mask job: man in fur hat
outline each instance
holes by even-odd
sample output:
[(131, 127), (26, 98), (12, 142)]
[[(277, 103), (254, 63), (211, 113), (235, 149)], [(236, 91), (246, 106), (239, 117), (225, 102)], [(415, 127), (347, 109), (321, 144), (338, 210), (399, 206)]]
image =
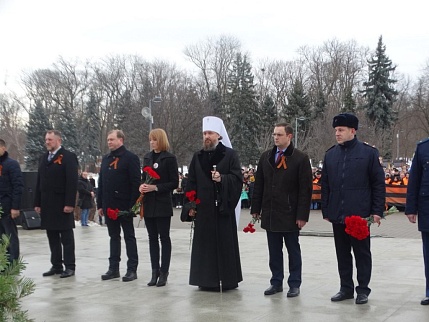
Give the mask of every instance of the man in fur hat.
[(355, 135), (358, 128), (358, 119), (354, 114), (343, 113), (334, 117), (332, 126), (335, 130), (335, 135), (337, 143), (326, 152), (324, 159), (322, 173), (322, 210), (323, 218), (332, 223), (340, 280), (340, 291), (332, 297), (331, 301), (336, 302), (354, 298), (353, 266), (352, 249), (355, 258), (357, 271), (356, 304), (366, 304), (371, 290), (368, 286), (371, 278), (372, 261), (369, 236), (362, 240), (358, 240), (345, 232), (345, 218), (349, 216), (359, 216), (363, 218), (373, 217), (375, 223), (379, 224), (384, 211), (385, 201), (385, 186), (383, 169), (379, 161), (379, 154), (377, 149), (365, 143), (359, 141)]

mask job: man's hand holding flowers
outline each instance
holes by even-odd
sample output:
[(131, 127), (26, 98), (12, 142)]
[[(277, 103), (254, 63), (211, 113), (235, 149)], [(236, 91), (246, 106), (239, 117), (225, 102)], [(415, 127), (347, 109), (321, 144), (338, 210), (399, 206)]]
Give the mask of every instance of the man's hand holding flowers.
[(381, 223), (381, 217), (377, 215), (371, 215), (372, 219), (372, 222), (378, 224), (379, 227)]

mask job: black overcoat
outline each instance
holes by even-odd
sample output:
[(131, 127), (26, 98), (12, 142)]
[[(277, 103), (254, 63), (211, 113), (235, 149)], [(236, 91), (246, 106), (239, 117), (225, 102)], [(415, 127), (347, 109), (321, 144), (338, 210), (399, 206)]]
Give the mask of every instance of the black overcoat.
[(54, 156), (52, 160), (48, 162), (48, 151), (40, 159), (36, 185), (34, 207), (41, 207), (41, 228), (48, 230), (66, 230), (75, 228), (74, 213), (64, 213), (63, 210), (65, 206), (75, 207), (76, 201), (78, 178), (78, 161), (75, 154), (61, 147), (59, 151)]
[(255, 181), (252, 199), (251, 213), (261, 214), (261, 227), (267, 231), (278, 232), (290, 232), (299, 230), (295, 220), (308, 221), (309, 217), (312, 192), (312, 174), (311, 165), (308, 156), (304, 153), (294, 148), (291, 142), (284, 154), (286, 166), (281, 165), (279, 168), (275, 165), (274, 157), (277, 149), (275, 145), (272, 150), (264, 151), (260, 158), (255, 176)]
[[(239, 251), (235, 213), (235, 208), (240, 198), (242, 185), (242, 177), (239, 159), (235, 151), (219, 143), (210, 161), (206, 152), (200, 151), (194, 154), (189, 169), (189, 177), (186, 187), (186, 191), (195, 190), (197, 198), (201, 201), (196, 208), (197, 212), (196, 216), (191, 258), (190, 279), (190, 284), (203, 287), (219, 287), (219, 281), (222, 280), (222, 286), (226, 288), (236, 287), (242, 279), (242, 275)], [(221, 175), (221, 182), (216, 185), (211, 178), (211, 171), (216, 164), (216, 169)], [(216, 206), (216, 195), (218, 200)]]
[[(158, 157), (157, 161), (153, 163), (153, 152), (147, 153), (144, 157), (143, 168), (147, 166), (151, 167), (161, 178), (151, 183), (157, 186), (158, 191), (149, 192), (144, 195), (143, 201), (145, 218), (162, 217), (166, 217), (173, 216), (172, 191), (178, 187), (179, 180), (177, 159), (174, 155), (166, 151), (162, 151)], [(145, 182), (146, 178), (146, 172), (143, 172), (143, 178), (142, 182)]]
[(98, 180), (97, 199), (97, 209), (103, 208), (104, 214), (107, 214), (107, 208), (116, 209), (123, 211), (129, 211), (135, 203), (140, 194), (138, 189), (140, 184), (141, 178), (140, 162), (138, 156), (126, 149), (125, 146), (122, 146), (103, 157)]

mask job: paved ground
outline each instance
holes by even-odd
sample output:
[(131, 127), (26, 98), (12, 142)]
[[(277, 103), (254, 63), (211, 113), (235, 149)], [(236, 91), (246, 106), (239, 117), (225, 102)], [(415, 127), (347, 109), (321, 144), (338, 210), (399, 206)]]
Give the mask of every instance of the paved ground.
[[(352, 299), (339, 303), (332, 303), (329, 298), (339, 290), (339, 283), (330, 224), (322, 220), (320, 211), (312, 211), (310, 221), (303, 231), (300, 239), (303, 253), (303, 281), (300, 297), (288, 299), (285, 292), (265, 297), (262, 292), (269, 286), (270, 277), (265, 233), (259, 226), (254, 234), (245, 234), (240, 230), (251, 220), (248, 211), (243, 211), (240, 222), (239, 240), (244, 280), (237, 290), (220, 293), (203, 292), (188, 284), (190, 252), (189, 248), (190, 224), (180, 222), (176, 208), (171, 232), (173, 253), (168, 286), (158, 288), (145, 286), (150, 277), (147, 233), (142, 223), (136, 228), (140, 260), (137, 280), (126, 284), (119, 280), (101, 281), (100, 276), (106, 271), (108, 264), (108, 237), (106, 226), (79, 227), (75, 229), (77, 264), (76, 277), (65, 279), (54, 277), (42, 277), (42, 273), (50, 267), (48, 243), (44, 231), (38, 230), (28, 231), (20, 230), (22, 254), (28, 265), (24, 275), (33, 279), (37, 285), (35, 293), (22, 300), (23, 307), (36, 322), (45, 321), (53, 322), (58, 321), (196, 321), (325, 321), (429, 321), (429, 307), (420, 306), (419, 302), (424, 295), (424, 278), (420, 236), (415, 225), (410, 224), (402, 213), (394, 214), (384, 221), (381, 226), (372, 228), (373, 274), (371, 285), (372, 291), (368, 305), (356, 305)], [(124, 260), (120, 271), (123, 276), (126, 270)]]

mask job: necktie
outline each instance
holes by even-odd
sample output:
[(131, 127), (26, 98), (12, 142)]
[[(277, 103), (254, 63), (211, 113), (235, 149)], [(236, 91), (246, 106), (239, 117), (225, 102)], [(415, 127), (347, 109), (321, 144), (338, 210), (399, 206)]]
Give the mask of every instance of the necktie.
[(280, 162), (281, 158), (283, 155), (283, 151), (278, 151), (277, 154), (278, 154), (276, 160), (276, 162), (274, 163), (278, 164)]
[(49, 163), (53, 158), (54, 154), (50, 152), (49, 151), (48, 159)]

